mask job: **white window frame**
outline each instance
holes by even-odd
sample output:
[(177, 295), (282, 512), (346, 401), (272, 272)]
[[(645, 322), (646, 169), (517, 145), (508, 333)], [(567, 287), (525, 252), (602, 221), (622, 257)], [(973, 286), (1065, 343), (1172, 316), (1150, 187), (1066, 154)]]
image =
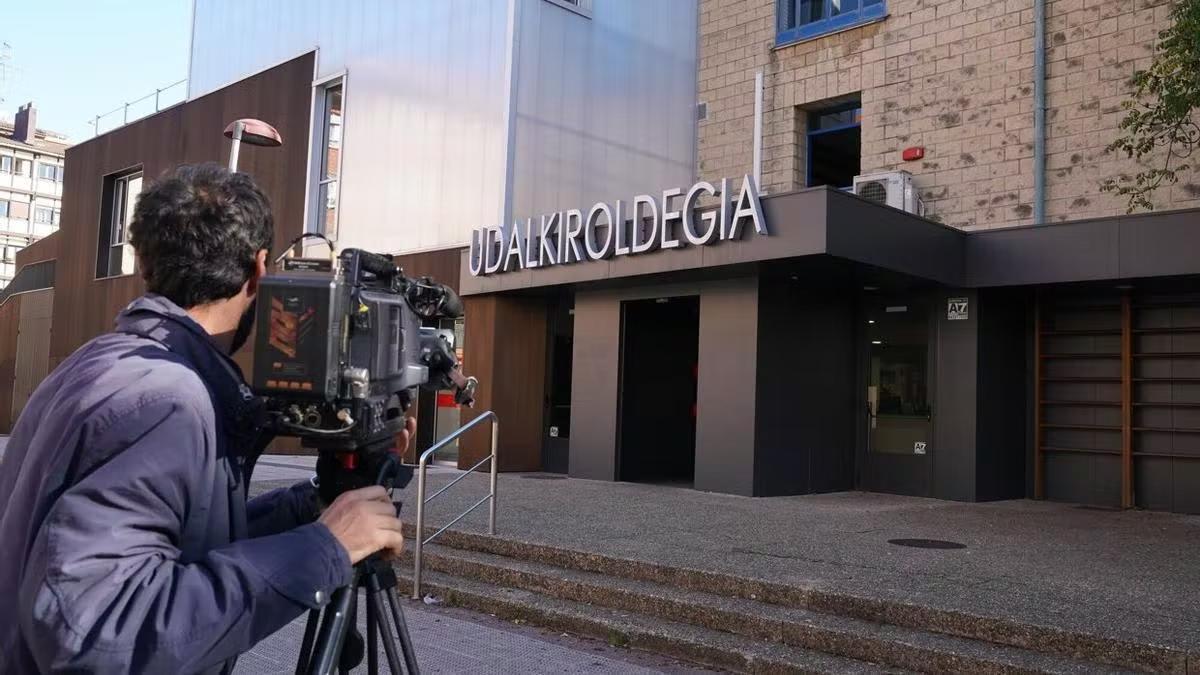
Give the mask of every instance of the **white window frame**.
[[(113, 189), (114, 195), (110, 220), (110, 246), (115, 247), (122, 246), (127, 243), (127, 232), (132, 213), (132, 205), (129, 199), (129, 184), (136, 179), (141, 184), (143, 173), (139, 170), (113, 179)], [(121, 220), (118, 222), (118, 211), (121, 212)], [(121, 198), (117, 200), (118, 190)]]
[[(310, 152), (309, 179), (306, 186), (307, 191), (305, 207), (305, 231), (323, 234), (336, 242), (340, 228), (342, 174), (345, 163), (346, 134), (348, 118), (348, 73), (344, 70), (315, 80), (312, 84), (312, 101), (309, 144)], [(341, 120), (341, 134), (337, 176), (331, 178), (325, 178), (327, 154), (326, 128), (328, 91), (340, 86), (341, 90), (342, 105)], [(337, 184), (333, 194), (335, 201), (332, 232), (326, 231), (326, 204), (321, 203), (322, 188), (332, 183)]]
[[(38, 162), (37, 178), (40, 180), (46, 180), (54, 182), (58, 182), (58, 174), (57, 165), (44, 162)], [(42, 175), (44, 169), (49, 169), (49, 176)]]
[[(105, 259), (111, 261), (111, 249), (116, 248), (128, 248), (127, 235), (128, 222), (123, 223), (118, 232), (115, 218), (118, 201), (115, 193), (120, 183), (125, 185), (124, 195), (128, 195), (128, 183), (134, 179), (143, 180), (144, 172), (141, 165), (133, 165), (125, 169), (107, 174), (102, 179), (106, 184), (111, 178), (114, 194), (108, 215), (103, 212), (103, 203), (107, 192), (102, 185), (100, 216), (101, 223), (98, 229), (102, 230), (103, 220), (109, 218), (109, 240), (106, 244), (97, 238), (97, 267), (99, 267), (100, 250), (102, 246), (106, 254)], [(114, 273), (107, 273), (103, 276), (96, 276), (95, 280), (102, 280), (130, 276), (136, 273), (136, 260), (135, 262), (131, 248), (123, 253), (123, 257), (127, 253), (130, 257), (127, 267), (122, 256), (122, 269)], [(125, 212), (130, 220), (132, 213), (126, 204)], [(106, 272), (112, 272), (108, 266), (111, 262), (107, 262), (105, 268)]]
[[(12, 155), (0, 155), (0, 173), (6, 173), (11, 174), (15, 172), (15, 157)], [(7, 168), (3, 165), (7, 162)]]
[[(35, 205), (33, 208), (34, 212), (33, 217), (33, 222), (37, 224), (54, 224), (54, 211), (53, 207), (49, 206)], [(47, 220), (41, 220), (38, 216), (44, 212), (47, 216)]]

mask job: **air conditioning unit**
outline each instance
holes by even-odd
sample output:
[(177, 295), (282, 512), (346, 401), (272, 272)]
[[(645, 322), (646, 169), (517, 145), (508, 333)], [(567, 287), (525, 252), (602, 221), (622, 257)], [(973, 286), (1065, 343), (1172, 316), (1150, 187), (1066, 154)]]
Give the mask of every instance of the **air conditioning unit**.
[(890, 171), (856, 176), (853, 180), (853, 193), (865, 199), (918, 215), (924, 215), (924, 205), (919, 197), (911, 174), (906, 171)]

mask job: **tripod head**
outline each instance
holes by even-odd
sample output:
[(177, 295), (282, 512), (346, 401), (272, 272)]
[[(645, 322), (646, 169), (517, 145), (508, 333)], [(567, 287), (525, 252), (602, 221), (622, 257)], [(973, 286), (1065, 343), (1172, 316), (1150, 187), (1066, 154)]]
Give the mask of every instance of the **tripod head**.
[(402, 464), (394, 452), (394, 440), (390, 435), (355, 450), (322, 449), (319, 453), (316, 468), (319, 495), (324, 503), (329, 504), (343, 492), (373, 485), (379, 485), (389, 490), (404, 488), (413, 478), (413, 468)]

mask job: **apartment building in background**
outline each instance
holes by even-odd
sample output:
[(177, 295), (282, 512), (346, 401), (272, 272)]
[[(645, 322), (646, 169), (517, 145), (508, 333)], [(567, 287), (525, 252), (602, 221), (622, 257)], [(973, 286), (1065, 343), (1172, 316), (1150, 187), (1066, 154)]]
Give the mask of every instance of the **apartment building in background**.
[(36, 109), (31, 102), (20, 107), (12, 123), (0, 122), (0, 290), (9, 284), (17, 272), (16, 253), (33, 242), (54, 232), (59, 226), (62, 204), (64, 172), (64, 154), (68, 144), (66, 137), (36, 127)]

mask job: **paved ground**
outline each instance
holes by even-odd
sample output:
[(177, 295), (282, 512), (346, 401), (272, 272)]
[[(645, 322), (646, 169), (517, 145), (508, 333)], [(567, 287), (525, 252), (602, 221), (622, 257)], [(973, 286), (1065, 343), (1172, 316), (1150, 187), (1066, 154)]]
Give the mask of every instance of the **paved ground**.
[[(612, 647), (601, 642), (552, 633), (528, 626), (517, 626), (485, 615), (452, 608), (431, 608), (404, 601), (403, 609), (422, 673), (484, 674), (498, 673), (547, 674), (554, 673), (632, 675), (676, 674), (711, 672), (646, 653)], [(235, 671), (239, 675), (284, 675), (294, 672), (297, 654), (302, 642), (304, 621), (298, 620), (242, 656)], [(388, 671), (381, 647), (379, 661), (382, 673)], [(351, 672), (366, 673), (365, 663)], [(359, 620), (360, 632), (365, 635), (365, 621)]]
[[(403, 608), (422, 673), (501, 673), (518, 672), (528, 675), (567, 673), (651, 675), (657, 673), (697, 673), (709, 671), (651, 654), (612, 647), (599, 641), (545, 631), (531, 626), (519, 626), (489, 616), (460, 609), (425, 605), (403, 600)], [(260, 644), (240, 659), (236, 672), (240, 675), (281, 675), (294, 672), (296, 656), (302, 642), (304, 623), (303, 617)], [(252, 494), (296, 482), (312, 476), (314, 457), (265, 455), (256, 464)], [(434, 466), (430, 471), (433, 476), (457, 475), (456, 471)], [(365, 624), (360, 615), (360, 629), (365, 636)], [(381, 669), (386, 672), (385, 662), (381, 652)], [(364, 665), (352, 672), (367, 672)]]
[[(1131, 511), (1117, 512), (1022, 500), (984, 504), (971, 504), (863, 493), (756, 499), (634, 484), (562, 479), (544, 474), (502, 474), (499, 486), (499, 535), (523, 540), (928, 605), (1195, 650), (1200, 648), (1200, 585), (1195, 574), (1200, 557), (1200, 517)], [(589, 641), (555, 637), (527, 627), (514, 627), (472, 614), (406, 604), (418, 654), (446, 672), (494, 671), (498, 663), (535, 663), (532, 672), (637, 672), (637, 668), (674, 672), (687, 667), (668, 662), (632, 663), (639, 655)], [(255, 492), (310, 476), (311, 459), (267, 456), (256, 471)], [(430, 525), (444, 522), (486, 491), (486, 475), (474, 475), (430, 505)], [(292, 659), (299, 625), (252, 656), (239, 672), (266, 672)], [(967, 546), (956, 550), (913, 549), (890, 544), (891, 539), (916, 537), (950, 540)], [(438, 467), (430, 475), (431, 492), (458, 473)], [(482, 509), (459, 524), (464, 529), (482, 531), (485, 515)], [(415, 482), (401, 494), (412, 518)], [(495, 654), (489, 662), (470, 661), (479, 653)]]
[[(1061, 504), (1027, 501), (972, 504), (864, 493), (849, 493), (756, 499), (645, 485), (551, 478), (546, 474), (500, 475), (498, 535), (582, 550), (928, 605), (1191, 649), (1200, 647), (1200, 586), (1196, 572), (1200, 557), (1200, 517), (1142, 512), (1099, 511)], [(486, 475), (471, 476), (431, 504), (429, 524), (441, 524), (486, 492)], [(966, 544), (958, 551), (903, 548), (888, 542), (897, 538), (933, 538)], [(485, 508), (455, 527), (483, 531)], [(456, 474), (445, 469), (430, 477), (431, 492)], [(405, 492), (407, 518), (412, 518), (415, 482)]]

